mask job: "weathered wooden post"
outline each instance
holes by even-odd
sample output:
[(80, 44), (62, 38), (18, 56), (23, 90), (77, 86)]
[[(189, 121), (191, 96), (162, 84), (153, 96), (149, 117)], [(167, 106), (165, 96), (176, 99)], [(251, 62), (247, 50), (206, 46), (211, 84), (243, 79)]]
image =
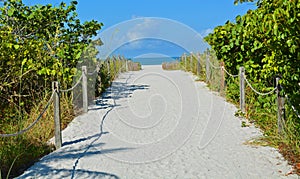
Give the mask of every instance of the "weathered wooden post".
[(99, 72), (100, 72), (102, 65), (102, 63), (101, 63), (97, 65), (97, 69), (96, 84), (96, 93), (97, 97), (100, 95), (101, 91), (101, 76)]
[(55, 82), (52, 82), (52, 89), (54, 93), (54, 99), (53, 97), (54, 107), (54, 116), (55, 134), (55, 145), (56, 149), (57, 149), (61, 148), (62, 144), (61, 128), (60, 115), (60, 99), (59, 88), (59, 84), (56, 80)]
[(129, 71), (128, 66), (128, 60), (125, 60), (125, 67), (126, 71)]
[(240, 87), (240, 109), (242, 113), (245, 113), (245, 71), (244, 67), (240, 67), (239, 71), (240, 77), (239, 75)]
[(190, 70), (193, 74), (193, 52), (190, 52)]
[(117, 61), (120, 66), (121, 60), (122, 59), (120, 55), (118, 55), (117, 60)]
[(132, 65), (131, 61), (127, 61), (128, 69), (130, 71), (132, 71)]
[(87, 68), (86, 66), (82, 66), (82, 85), (83, 101), (83, 109), (84, 113), (88, 112), (88, 102), (87, 87)]
[(201, 64), (200, 59), (201, 61), (201, 55), (199, 53), (195, 56), (197, 56), (197, 75), (200, 76), (201, 74)]
[(108, 73), (110, 76), (110, 58), (109, 57), (106, 59), (107, 63), (106, 62), (107, 66)]
[(277, 118), (278, 130), (278, 134), (282, 134), (283, 128), (285, 111), (284, 104), (284, 97), (282, 97), (280, 93), (281, 91), (280, 85), (279, 82), (280, 78), (278, 76), (276, 79), (276, 84), (277, 90), (276, 88), (277, 100)]
[(96, 67), (97, 74), (98, 74), (100, 70), (100, 67), (99, 62)]
[(187, 63), (186, 54), (184, 52), (184, 61), (185, 67), (185, 71), (189, 71), (187, 69)]
[(210, 64), (209, 51), (206, 55), (206, 82), (207, 84), (210, 80)]
[(220, 62), (221, 69), (220, 70), (221, 75), (220, 84), (220, 95), (223, 96), (225, 95), (225, 81), (224, 66), (224, 62)]
[(118, 71), (120, 72), (124, 72), (123, 65), (122, 58), (119, 54), (117, 58), (117, 63), (119, 67)]
[(116, 61), (116, 57), (113, 57), (113, 61), (114, 71), (114, 79), (117, 75), (117, 68)]

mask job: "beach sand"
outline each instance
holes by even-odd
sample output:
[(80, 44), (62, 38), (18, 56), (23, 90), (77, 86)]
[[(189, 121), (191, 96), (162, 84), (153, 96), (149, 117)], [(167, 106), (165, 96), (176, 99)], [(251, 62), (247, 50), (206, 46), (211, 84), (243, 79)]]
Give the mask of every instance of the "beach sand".
[(247, 145), (246, 142), (262, 135), (259, 129), (252, 126), (248, 127), (241, 127), (241, 119), (234, 116), (237, 108), (209, 90), (203, 82), (195, 81), (194, 75), (181, 71), (163, 71), (160, 66), (144, 66), (142, 71), (122, 73), (99, 101), (98, 105), (90, 106), (89, 112), (75, 118), (63, 132), (63, 147), (44, 157), (25, 172), (20, 178), (118, 178), (141, 179), (168, 178), (233, 178), (299, 178), (294, 175), (284, 176), (292, 169), (275, 148), (269, 147)]

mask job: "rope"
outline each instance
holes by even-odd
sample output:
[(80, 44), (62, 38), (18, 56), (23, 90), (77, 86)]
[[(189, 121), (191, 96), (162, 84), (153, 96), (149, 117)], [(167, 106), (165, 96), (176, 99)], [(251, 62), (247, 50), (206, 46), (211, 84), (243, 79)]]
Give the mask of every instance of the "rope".
[(88, 76), (91, 76), (95, 74), (98, 70), (99, 66), (97, 65), (96, 69), (92, 72), (91, 73), (87, 73)]
[(211, 60), (206, 60), (209, 62), (210, 66), (211, 66), (216, 69), (221, 69), (223, 67), (218, 67), (213, 65), (210, 61)]
[(38, 123), (44, 113), (45, 113), (53, 99), (54, 95), (54, 93), (57, 91), (53, 91), (51, 96), (43, 110), (35, 121), (26, 128), (18, 132), (10, 134), (0, 134), (0, 137), (12, 137), (20, 135), (26, 132), (32, 128), (36, 123)]
[(223, 69), (221, 70), (224, 70), (227, 74), (233, 78), (240, 76), (238, 75), (233, 75), (227, 71), (225, 67), (224, 66), (220, 67)]
[(256, 93), (263, 96), (268, 95), (272, 93), (274, 93), (277, 88), (276, 86), (273, 90), (272, 90), (266, 93), (259, 92), (255, 89), (253, 87), (246, 78), (245, 76), (244, 78), (250, 88)]
[(81, 75), (76, 84), (72, 87), (68, 89), (64, 90), (60, 90), (60, 92), (67, 92), (71, 91), (75, 89), (75, 87), (77, 87), (81, 81), (83, 77), (83, 75)]
[(285, 96), (289, 104), (292, 108), (293, 110), (296, 114), (296, 115), (300, 120), (300, 116), (299, 113), (295, 107), (294, 108), (294, 104), (293, 106), (287, 94), (285, 94)]

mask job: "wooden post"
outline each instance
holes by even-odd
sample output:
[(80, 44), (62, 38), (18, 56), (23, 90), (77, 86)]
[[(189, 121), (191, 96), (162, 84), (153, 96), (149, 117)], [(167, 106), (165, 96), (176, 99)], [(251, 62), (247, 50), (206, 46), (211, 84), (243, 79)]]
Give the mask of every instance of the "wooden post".
[(210, 80), (210, 64), (209, 53), (207, 53), (206, 60), (206, 82), (207, 84)]
[(54, 99), (53, 97), (54, 107), (54, 116), (55, 134), (55, 145), (56, 149), (57, 149), (61, 148), (62, 144), (61, 128), (60, 115), (60, 102), (59, 89), (59, 85), (57, 81), (53, 82), (52, 83), (52, 89), (54, 93)]
[(100, 64), (98, 63), (96, 67), (97, 75), (99, 73), (100, 69)]
[(122, 70), (123, 64), (122, 66), (123, 62), (122, 64), (121, 56), (119, 54), (117, 57), (117, 64), (119, 67), (118, 72), (123, 72), (123, 68)]
[(100, 67), (100, 65), (101, 64), (97, 65), (97, 77), (96, 84), (97, 82), (96, 86), (97, 84), (97, 90), (96, 88), (98, 95), (97, 96), (97, 97), (99, 97), (98, 94), (99, 96), (101, 92), (101, 81), (102, 83), (101, 79), (101, 75), (99, 73), (101, 69), (102, 66), (103, 68), (102, 63)]
[(200, 76), (201, 74), (201, 61), (200, 63), (201, 57), (199, 53), (197, 56), (197, 75)]
[(82, 66), (82, 76), (83, 74), (82, 81), (82, 85), (83, 101), (83, 109), (84, 113), (88, 112), (88, 102), (87, 87), (87, 70), (86, 66)]
[(193, 54), (194, 53), (190, 52), (190, 56), (191, 54), (190, 59), (190, 70), (193, 74)]
[(187, 63), (186, 54), (184, 52), (184, 59), (185, 67), (185, 71), (187, 71)]
[(108, 56), (107, 61), (107, 67), (108, 73), (110, 76), (110, 58)]
[(240, 67), (239, 71), (240, 77), (239, 75), (240, 85), (240, 109), (242, 113), (245, 113), (245, 71), (244, 67)]
[(184, 61), (183, 56), (182, 54), (180, 58), (180, 63), (182, 66), (183, 68), (183, 64), (184, 63), (183, 59)]
[(220, 86), (220, 95), (223, 96), (225, 95), (225, 81), (224, 66), (224, 62), (220, 62), (221, 69), (220, 70), (221, 75)]
[(128, 71), (131, 71), (132, 70), (131, 61), (127, 61)]
[(117, 58), (113, 57), (113, 61), (114, 71), (114, 79), (117, 75), (117, 72), (116, 59)]
[(129, 71), (128, 66), (128, 60), (125, 60), (125, 64), (126, 72)]
[(284, 104), (284, 97), (282, 97), (280, 93), (281, 89), (279, 83), (280, 78), (278, 76), (276, 79), (276, 84), (277, 90), (276, 88), (277, 100), (277, 118), (278, 130), (278, 134), (282, 134), (283, 128), (285, 111)]
[(121, 61), (121, 56), (119, 55), (118, 54), (117, 61), (119, 65)]

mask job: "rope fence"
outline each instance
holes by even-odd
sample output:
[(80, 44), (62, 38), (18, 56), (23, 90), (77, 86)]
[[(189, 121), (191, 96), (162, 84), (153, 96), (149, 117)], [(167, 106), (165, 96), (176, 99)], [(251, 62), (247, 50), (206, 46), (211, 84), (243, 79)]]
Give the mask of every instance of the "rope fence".
[[(225, 92), (225, 74), (232, 78), (236, 78), (239, 77), (239, 81), (240, 95), (239, 94), (240, 105), (239, 107), (242, 113), (246, 113), (246, 106), (245, 101), (246, 97), (245, 90), (245, 85), (249, 86), (252, 91), (258, 95), (263, 96), (271, 95), (276, 93), (277, 97), (277, 113), (278, 133), (281, 133), (283, 129), (285, 121), (285, 110), (284, 106), (285, 102), (285, 99), (292, 109), (298, 118), (300, 119), (300, 114), (296, 109), (294, 105), (292, 105), (291, 101), (287, 94), (283, 95), (285, 96), (280, 95), (282, 88), (279, 83), (280, 78), (276, 78), (276, 84), (274, 88), (267, 92), (261, 92), (253, 87), (254, 86), (250, 82), (246, 77), (245, 71), (244, 67), (240, 67), (239, 74), (231, 74), (225, 67), (224, 62), (220, 62), (218, 66), (213, 64), (210, 58), (213, 57), (209, 53), (203, 54), (202, 58), (201, 55), (195, 56), (191, 51), (190, 56), (183, 54), (180, 59), (182, 63), (184, 71), (192, 71), (193, 67), (192, 68), (192, 64), (196, 64), (193, 61), (193, 57), (196, 57), (197, 69), (194, 73), (200, 76), (202, 69), (197, 66), (205, 65), (204, 69), (205, 69), (206, 82), (214, 86), (212, 83), (212, 80), (216, 80), (213, 83), (218, 83), (218, 90), (221, 96), (223, 96)], [(212, 77), (216, 75), (219, 77)]]
[(220, 67), (213, 65), (211, 61), (209, 59), (209, 57), (207, 61), (210, 66), (215, 69), (222, 69), (221, 65)]
[[(42, 111), (39, 115), (36, 120), (35, 120), (27, 127), (26, 128), (15, 133), (7, 134), (0, 134), (0, 137), (12, 137), (16, 136), (21, 135), (33, 128), (40, 120), (45, 112), (46, 112), (52, 102), (53, 102), (54, 110), (54, 120), (55, 128), (54, 126), (55, 139), (55, 143), (56, 149), (60, 148), (62, 146), (61, 123), (60, 116), (61, 118), (60, 105), (60, 93), (63, 92), (69, 92), (73, 91), (76, 87), (78, 87), (81, 82), (82, 86), (82, 96), (83, 110), (85, 113), (88, 112), (88, 92), (87, 88), (88, 82), (88, 77), (86, 76), (91, 76), (97, 74), (101, 69), (99, 65), (97, 65), (95, 70), (93, 72), (89, 73), (87, 72), (87, 68), (86, 66), (82, 66), (82, 73), (78, 80), (76, 82), (71, 88), (67, 89), (60, 89), (59, 83), (56, 81), (52, 82), (52, 92), (51, 96)], [(136, 67), (136, 63), (129, 61), (123, 57), (118, 57), (117, 59), (113, 58), (114, 72), (116, 76), (120, 73), (124, 71), (130, 71)], [(117, 61), (118, 59), (118, 61), (120, 65), (118, 71), (116, 65)], [(107, 61), (108, 65), (110, 65), (110, 58), (108, 58)], [(109, 72), (112, 70), (107, 66)]]
[(82, 80), (83, 76), (82, 74), (74, 86), (68, 89), (63, 90), (61, 89), (58, 91), (63, 92), (69, 92), (74, 90), (80, 83)]
[(100, 66), (99, 67), (98, 63), (94, 71), (86, 74), (89, 76), (92, 76), (96, 74), (99, 70)]
[(232, 74), (228, 72), (224, 66), (223, 65), (221, 69), (225, 71), (227, 75), (228, 75), (233, 78), (235, 78), (239, 76), (239, 74), (235, 75)]
[(7, 134), (0, 134), (0, 137), (12, 137), (20, 135), (28, 131), (36, 125), (34, 124), (37, 124), (40, 120), (45, 112), (46, 112), (50, 105), (53, 99), (55, 91), (53, 91), (51, 96), (46, 105), (35, 121), (32, 123), (27, 127), (26, 128), (15, 133)]
[(274, 93), (276, 91), (277, 87), (273, 87), (275, 88), (270, 91), (266, 93), (260, 92), (253, 87), (250, 83), (246, 77), (244, 77), (244, 79), (248, 85), (251, 89), (253, 91), (257, 94), (260, 95), (264, 96)]

